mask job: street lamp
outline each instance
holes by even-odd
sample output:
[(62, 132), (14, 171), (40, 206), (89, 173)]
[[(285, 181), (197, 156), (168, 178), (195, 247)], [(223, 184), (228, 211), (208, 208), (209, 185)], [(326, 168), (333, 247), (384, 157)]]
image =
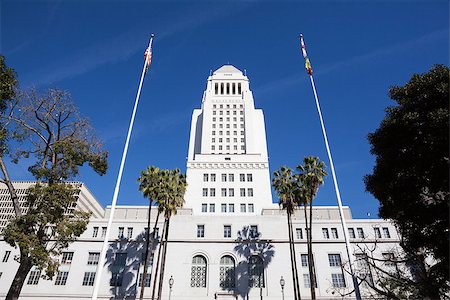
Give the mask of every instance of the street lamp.
[(283, 277), (284, 276), (281, 276), (280, 283), (281, 288), (282, 292), (282, 300), (284, 300), (284, 291), (285, 281)]
[(169, 300), (171, 299), (172, 288), (174, 283), (174, 280), (172, 274), (169, 280), (169, 289), (170, 287), (169, 296)]

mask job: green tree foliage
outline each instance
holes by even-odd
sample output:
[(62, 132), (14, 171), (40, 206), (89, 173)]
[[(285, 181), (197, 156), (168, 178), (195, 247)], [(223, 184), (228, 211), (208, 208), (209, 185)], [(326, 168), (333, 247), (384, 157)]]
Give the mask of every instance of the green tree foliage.
[[(72, 102), (68, 93), (64, 91), (52, 89), (41, 95), (35, 90), (16, 93), (15, 98), (10, 101), (7, 112), (0, 117), (8, 125), (8, 129), (15, 142), (14, 147), (9, 153), (16, 163), (22, 158), (30, 158), (35, 162), (28, 168), (39, 183), (29, 188), (27, 199), (27, 214), (19, 214), (5, 227), (4, 238), (9, 244), (19, 248), (20, 252), (18, 259), (20, 266), (5, 299), (17, 299), (27, 275), (33, 266), (45, 271), (47, 277), (52, 278), (58, 267), (57, 255), (86, 229), (89, 215), (78, 211), (74, 207), (78, 189), (65, 181), (76, 177), (81, 166), (87, 164), (100, 175), (105, 174), (107, 167), (107, 153), (102, 147), (87, 119), (82, 117)], [(5, 164), (0, 164), (12, 196), (15, 191), (6, 172)]]
[[(304, 157), (303, 164), (297, 166), (298, 173), (294, 173), (290, 168), (284, 166), (279, 170), (274, 172), (272, 184), (279, 198), (279, 204), (282, 209), (286, 210), (287, 216), (289, 241), (290, 245), (291, 262), (291, 266), (294, 284), (294, 291), (295, 299), (301, 299), (295, 251), (292, 223), (292, 214), (295, 213), (295, 209), (303, 205), (307, 239), (308, 261), (310, 280), (311, 299), (315, 299), (314, 274), (314, 265), (312, 251), (312, 203), (317, 194), (320, 185), (324, 184), (324, 178), (327, 174), (325, 170), (325, 164), (317, 157)], [(309, 219), (307, 212), (307, 206), (309, 206)]]
[[(379, 213), (381, 217), (394, 220), (402, 238), (401, 244), (407, 254), (415, 261), (414, 274), (415, 288), (419, 297), (439, 298), (439, 294), (449, 290), (449, 141), (449, 68), (443, 65), (436, 65), (427, 73), (413, 76), (407, 84), (390, 88), (389, 95), (397, 104), (387, 108), (385, 117), (376, 131), (368, 136), (371, 146), (371, 153), (376, 156), (376, 163), (372, 174), (365, 176), (366, 189), (380, 201)], [(433, 258), (432, 263), (426, 258)]]
[[(0, 55), (0, 113), (3, 113), (8, 105), (8, 103), (15, 95), (15, 91), (18, 83), (16, 78), (17, 76), (14, 70), (5, 64), (5, 57), (2, 55)], [(3, 143), (6, 136), (6, 131), (5, 133), (2, 125), (2, 132), (0, 132), (0, 139)]]
[[(324, 178), (327, 174), (325, 170), (325, 164), (317, 157), (308, 156), (304, 158), (303, 163), (297, 166), (298, 174), (296, 174), (297, 185), (298, 187), (297, 192), (299, 204), (303, 204), (304, 208), (305, 224), (307, 232), (308, 262), (310, 281), (310, 290), (312, 299), (316, 299), (315, 290), (315, 271), (312, 246), (312, 203), (317, 194), (320, 185), (324, 184)], [(309, 206), (309, 222), (306, 210), (306, 206)]]
[(279, 199), (279, 205), (281, 209), (286, 210), (290, 253), (291, 263), (291, 269), (293, 281), (294, 295), (294, 300), (301, 300), (301, 295), (299, 286), (299, 282), (294, 242), (292, 223), (292, 214), (295, 213), (295, 209), (300, 205), (298, 195), (302, 187), (298, 186), (298, 181), (294, 175), (292, 169), (285, 166), (282, 166), (281, 168), (273, 173), (272, 185), (276, 192)]
[[(150, 198), (149, 207), (149, 214), (148, 218), (150, 219), (150, 212), (153, 201), (158, 205), (158, 215), (153, 232), (155, 232), (160, 213), (162, 213), (165, 219), (161, 236), (161, 244), (158, 251), (157, 264), (155, 272), (153, 276), (153, 281), (152, 300), (157, 295), (157, 299), (161, 299), (162, 287), (164, 276), (165, 264), (167, 249), (167, 243), (171, 216), (177, 213), (178, 208), (182, 207), (184, 203), (184, 196), (187, 186), (186, 175), (181, 173), (179, 169), (169, 170), (162, 170), (156, 167), (150, 166), (146, 170), (141, 172), (141, 176), (138, 178), (139, 186), (139, 190), (143, 192), (144, 196)], [(145, 255), (143, 279), (146, 278), (147, 265), (150, 249), (150, 245), (147, 241), (146, 253)], [(145, 285), (142, 285), (140, 296), (142, 298)], [(157, 280), (159, 280), (158, 290), (156, 292)], [(150, 238), (148, 232), (147, 237), (148, 242)], [(150, 222), (148, 219), (148, 229)], [(150, 254), (153, 258), (153, 253)], [(158, 270), (161, 266), (161, 271)]]

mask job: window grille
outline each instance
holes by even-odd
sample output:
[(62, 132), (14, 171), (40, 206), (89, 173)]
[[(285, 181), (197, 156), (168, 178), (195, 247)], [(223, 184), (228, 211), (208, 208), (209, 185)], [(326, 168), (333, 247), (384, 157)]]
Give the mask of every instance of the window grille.
[(206, 283), (207, 267), (206, 259), (202, 256), (198, 255), (193, 257), (192, 261), (191, 272), (191, 287), (206, 287)]
[(226, 255), (221, 258), (220, 263), (220, 269), (219, 278), (220, 286), (222, 289), (233, 288), (235, 287), (235, 263), (234, 259), (230, 256)]

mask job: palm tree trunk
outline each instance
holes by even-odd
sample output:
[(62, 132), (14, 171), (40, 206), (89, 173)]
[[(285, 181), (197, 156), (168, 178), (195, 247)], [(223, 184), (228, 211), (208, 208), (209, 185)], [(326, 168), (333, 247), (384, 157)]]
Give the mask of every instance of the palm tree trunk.
[(158, 276), (159, 268), (161, 260), (160, 261), (162, 249), (163, 238), (165, 234), (166, 226), (166, 221), (165, 219), (162, 232), (161, 239), (158, 251), (157, 261), (156, 265), (156, 269), (153, 275), (153, 284), (152, 295), (151, 300), (154, 300), (155, 293), (156, 291), (156, 287)]
[(11, 180), (2, 156), (0, 156), (0, 167), (5, 179), (4, 182), (6, 185), (10, 194), (16, 217), (18, 217), (22, 216), (22, 211), (21, 213), (20, 205), (16, 191), (13, 185), (12, 184)]
[(5, 300), (15, 300), (19, 299), (19, 296), (22, 288), (27, 276), (33, 265), (32, 264), (31, 260), (27, 255), (23, 255), (21, 254), (20, 264), (12, 283), (6, 296)]
[(295, 257), (295, 253), (293, 250), (292, 243), (293, 245), (292, 236), (292, 229), (290, 217), (290, 214), (287, 210), (287, 221), (288, 229), (289, 245), (291, 261), (292, 279), (293, 277), (294, 298), (296, 300), (298, 300), (297, 279), (295, 275), (295, 266), (294, 261)]
[(309, 236), (308, 255), (309, 265), (310, 281), (311, 299), (314, 300), (316, 299), (315, 290), (315, 282), (314, 277), (315, 279), (314, 272), (314, 263), (312, 249), (312, 198), (311, 196), (311, 201), (309, 207), (309, 216), (310, 214), (309, 225), (310, 229), (309, 230)]
[(141, 287), (139, 299), (142, 300), (144, 295), (145, 285), (147, 275), (148, 263), (148, 256), (151, 246), (150, 238), (151, 212), (152, 201), (150, 198), (149, 202), (148, 215), (147, 229), (146, 236), (146, 246), (144, 260), (143, 274), (141, 280)]
[(298, 270), (297, 266), (296, 257), (295, 246), (293, 229), (292, 222), (292, 214), (290, 217), (290, 231), (292, 243), (292, 247), (293, 259), (295, 275), (297, 294), (297, 298), (300, 300), (301, 300), (300, 283), (298, 276)]
[(165, 267), (167, 250), (168, 237), (169, 229), (170, 217), (168, 217), (167, 220), (166, 228), (163, 246), (164, 247), (162, 256), (161, 269), (159, 284), (158, 297), (159, 298), (156, 299), (161, 300), (162, 291), (164, 276)]

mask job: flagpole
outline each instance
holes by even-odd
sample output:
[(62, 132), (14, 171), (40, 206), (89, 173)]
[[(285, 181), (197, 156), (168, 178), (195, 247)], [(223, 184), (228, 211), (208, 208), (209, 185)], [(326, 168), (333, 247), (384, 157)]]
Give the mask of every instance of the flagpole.
[(344, 240), (345, 240), (347, 256), (348, 256), (350, 273), (352, 277), (356, 299), (361, 300), (361, 296), (358, 283), (357, 278), (353, 270), (353, 258), (350, 252), (351, 247), (350, 245), (347, 226), (343, 210), (339, 187), (336, 176), (333, 162), (331, 152), (328, 141), (328, 139), (323, 119), (319, 101), (313, 77), (312, 73), (312, 69), (307, 55), (302, 33), (300, 37), (303, 55), (306, 61), (306, 65), (305, 66), (309, 75), (315, 99), (315, 101), (320, 120), (323, 136), (330, 164), (338, 205), (341, 223), (344, 235)]
[[(130, 122), (126, 140), (123, 152), (114, 192), (106, 231), (100, 255), (96, 273), (94, 287), (92, 296), (91, 300), (97, 300), (103, 271), (106, 258), (106, 254), (108, 246), (109, 238), (110, 231), (115, 210), (120, 186), (123, 170), (127, 154), (130, 139), (137, 109), (145, 73), (146, 73), (147, 63), (148, 61), (146, 56), (144, 63), (139, 85), (132, 114)], [(148, 47), (147, 49), (151, 49), (153, 41), (154, 35), (155, 34), (151, 34)]]

